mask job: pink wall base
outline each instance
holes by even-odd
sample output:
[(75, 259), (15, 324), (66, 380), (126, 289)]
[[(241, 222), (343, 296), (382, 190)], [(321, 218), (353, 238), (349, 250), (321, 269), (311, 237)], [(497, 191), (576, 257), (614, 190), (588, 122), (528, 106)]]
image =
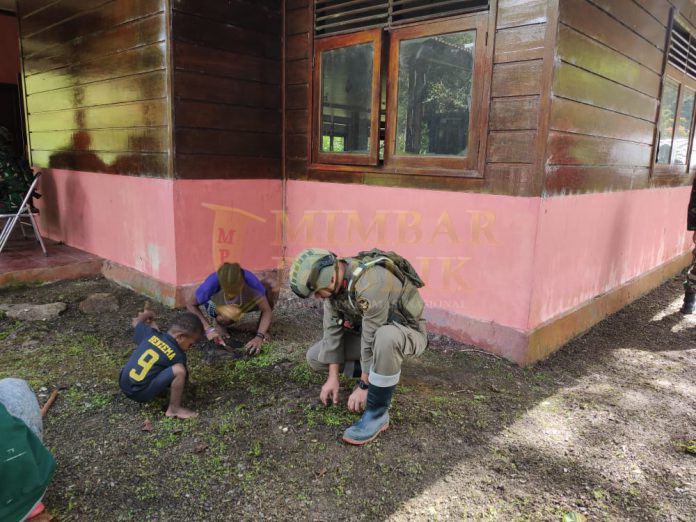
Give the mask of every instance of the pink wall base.
[(546, 198), (541, 203), (535, 252), (535, 276), (531, 288), (532, 296), (530, 308), (529, 327), (534, 328), (578, 306), (666, 263), (692, 248), (690, 234), (686, 229), (686, 215), (691, 187), (678, 187)]
[(395, 251), (409, 259), (426, 281), (422, 294), (429, 308), (445, 310), (452, 314), (485, 322), (490, 321), (515, 329), (524, 330), (528, 327), (530, 288), (533, 275), (534, 245), (540, 199), (483, 194), (411, 189), (296, 181), (288, 181), (287, 247), (290, 258), (306, 247), (323, 247), (346, 257), (374, 247)]
[(43, 196), (38, 202), (41, 212), (41, 231), (46, 236), (147, 274), (157, 280), (176, 284), (176, 267), (173, 192), (173, 182), (169, 180), (47, 169), (42, 174), (40, 190)]
[[(43, 234), (110, 260), (104, 274), (172, 305), (181, 303), (184, 295), (221, 263), (231, 259), (254, 271), (275, 269), (306, 247), (323, 247), (345, 256), (375, 247), (396, 251), (409, 259), (427, 282), (423, 292), (431, 328), (523, 364), (535, 361), (677, 270), (691, 244), (684, 227), (689, 188), (684, 187), (548, 198), (533, 198), (296, 181), (288, 181), (284, 214), (280, 180), (234, 180), (178, 181), (48, 169), (42, 181), (41, 222)], [(604, 295), (613, 295), (608, 306), (580, 314)]]

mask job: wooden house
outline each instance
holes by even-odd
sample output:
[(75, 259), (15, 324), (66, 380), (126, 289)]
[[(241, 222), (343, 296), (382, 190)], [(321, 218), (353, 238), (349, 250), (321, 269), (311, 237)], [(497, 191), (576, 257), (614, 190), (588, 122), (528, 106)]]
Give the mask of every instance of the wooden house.
[(45, 234), (106, 258), (105, 275), (174, 305), (214, 267), (231, 258), (256, 271), (282, 268), (299, 249), (321, 245), (344, 256), (374, 246), (397, 251), (409, 258), (429, 283), (424, 291), (431, 328), (525, 364), (539, 360), (582, 331), (682, 269), (690, 259), (685, 215), (693, 174), (694, 99), (696, 91), (696, 4), (687, 0), (97, 0), (17, 0), (27, 138), (33, 163), (45, 171), (42, 225)]

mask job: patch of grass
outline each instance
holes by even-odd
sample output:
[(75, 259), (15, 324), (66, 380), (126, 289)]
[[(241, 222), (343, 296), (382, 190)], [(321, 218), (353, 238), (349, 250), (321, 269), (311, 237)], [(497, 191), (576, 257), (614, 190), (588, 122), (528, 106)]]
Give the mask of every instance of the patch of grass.
[(348, 411), (345, 407), (337, 405), (331, 405), (327, 407), (320, 405), (305, 405), (303, 408), (305, 415), (307, 426), (311, 428), (320, 424), (331, 427), (347, 427), (355, 421), (358, 416)]
[[(123, 360), (123, 355), (113, 350), (96, 336), (76, 333), (54, 335), (50, 332), (43, 332), (38, 328), (32, 328), (29, 333), (34, 339), (39, 334), (40, 342), (29, 354), (22, 350), (10, 350), (0, 351), (0, 365), (7, 374), (28, 380), (32, 386), (51, 385), (57, 383), (66, 382), (66, 375), (70, 376), (68, 383), (96, 384), (113, 383)], [(14, 324), (13, 331), (21, 326)], [(1, 333), (7, 333), (6, 329)]]
[(135, 496), (138, 500), (142, 501), (146, 501), (152, 499), (157, 498), (159, 491), (157, 486), (146, 480), (144, 481), (140, 481), (135, 487)]
[(248, 455), (253, 457), (255, 458), (259, 458), (261, 457), (263, 452), (262, 448), (262, 444), (261, 442), (257, 440), (258, 441), (254, 441), (249, 451), (248, 450)]
[(324, 377), (311, 369), (306, 363), (300, 363), (292, 367), (289, 372), (289, 378), (294, 382), (301, 385), (306, 386), (321, 384), (324, 380)]
[(110, 404), (113, 399), (113, 395), (104, 393), (93, 393), (90, 397), (90, 403), (93, 409), (103, 409)]
[(2, 290), (2, 294), (35, 288), (42, 285), (46, 284), (46, 282), (39, 280), (22, 281), (11, 279), (4, 283)]
[[(237, 430), (237, 417), (238, 411), (223, 414), (217, 417), (217, 421), (213, 428), (218, 435), (224, 436), (231, 433), (235, 433)], [(242, 404), (237, 406), (243, 406)]]
[(157, 424), (158, 431), (159, 429), (166, 433), (179, 433), (188, 435), (195, 431), (198, 426), (200, 419), (198, 418), (192, 418), (182, 422), (181, 420), (164, 416)]
[(261, 465), (257, 463), (248, 469), (245, 469), (243, 473), (237, 474), (240, 481), (240, 486), (243, 491), (248, 491), (254, 488), (257, 484), (257, 478), (261, 470)]
[(269, 367), (278, 361), (279, 357), (275, 350), (275, 347), (272, 343), (267, 345), (262, 349), (261, 353), (253, 357), (238, 360), (235, 364), (235, 369), (240, 375), (250, 370)]
[(451, 400), (449, 397), (443, 396), (432, 396), (430, 399), (435, 405), (440, 406), (446, 405)]
[(602, 501), (606, 499), (608, 495), (606, 491), (605, 491), (601, 488), (597, 488), (592, 491), (592, 495), (595, 500), (598, 501)]
[[(23, 325), (22, 321), (16, 320), (15, 321), (8, 323), (9, 324), (0, 331), (0, 341), (5, 339), (14, 333)], [(2, 315), (0, 318), (4, 319), (5, 317), (4, 312), (0, 312)]]
[(580, 513), (573, 511), (568, 512), (564, 512), (561, 517), (562, 522), (586, 522), (586, 517)]
[(678, 440), (673, 443), (675, 447), (679, 450), (692, 455), (696, 455), (696, 440)]

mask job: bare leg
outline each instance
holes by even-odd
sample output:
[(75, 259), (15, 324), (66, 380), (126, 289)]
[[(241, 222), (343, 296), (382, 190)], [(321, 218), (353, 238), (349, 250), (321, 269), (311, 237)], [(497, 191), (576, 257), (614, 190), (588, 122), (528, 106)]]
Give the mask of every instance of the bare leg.
[(197, 417), (197, 413), (181, 406), (181, 404), (186, 378), (186, 367), (182, 364), (175, 364), (172, 368), (174, 374), (174, 378), (171, 384), (170, 393), (170, 401), (169, 406), (166, 412), (166, 416), (170, 417), (174, 417), (182, 419)]

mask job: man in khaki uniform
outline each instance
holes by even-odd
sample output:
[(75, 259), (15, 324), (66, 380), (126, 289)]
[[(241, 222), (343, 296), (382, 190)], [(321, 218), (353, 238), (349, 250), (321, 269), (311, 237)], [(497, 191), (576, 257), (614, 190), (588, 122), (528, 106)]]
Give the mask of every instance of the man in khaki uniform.
[(343, 439), (347, 443), (361, 445), (371, 441), (389, 426), (388, 410), (395, 387), (399, 380), (404, 357), (421, 355), (427, 345), (425, 322), (422, 316), (424, 303), (417, 290), (423, 283), (408, 262), (394, 253), (375, 250), (361, 253), (354, 258), (338, 258), (331, 252), (319, 249), (309, 249), (300, 253), (294, 261), (290, 271), (290, 284), (293, 291), (302, 298), (313, 296), (324, 300), (323, 338), (308, 350), (307, 359), (311, 367), (318, 371), (329, 371), (319, 397), (325, 405), (330, 400), (337, 404), (340, 385), (339, 374), (342, 368), (346, 375), (361, 378), (348, 400), (348, 409), (355, 412), (365, 411), (360, 419), (344, 432)]

